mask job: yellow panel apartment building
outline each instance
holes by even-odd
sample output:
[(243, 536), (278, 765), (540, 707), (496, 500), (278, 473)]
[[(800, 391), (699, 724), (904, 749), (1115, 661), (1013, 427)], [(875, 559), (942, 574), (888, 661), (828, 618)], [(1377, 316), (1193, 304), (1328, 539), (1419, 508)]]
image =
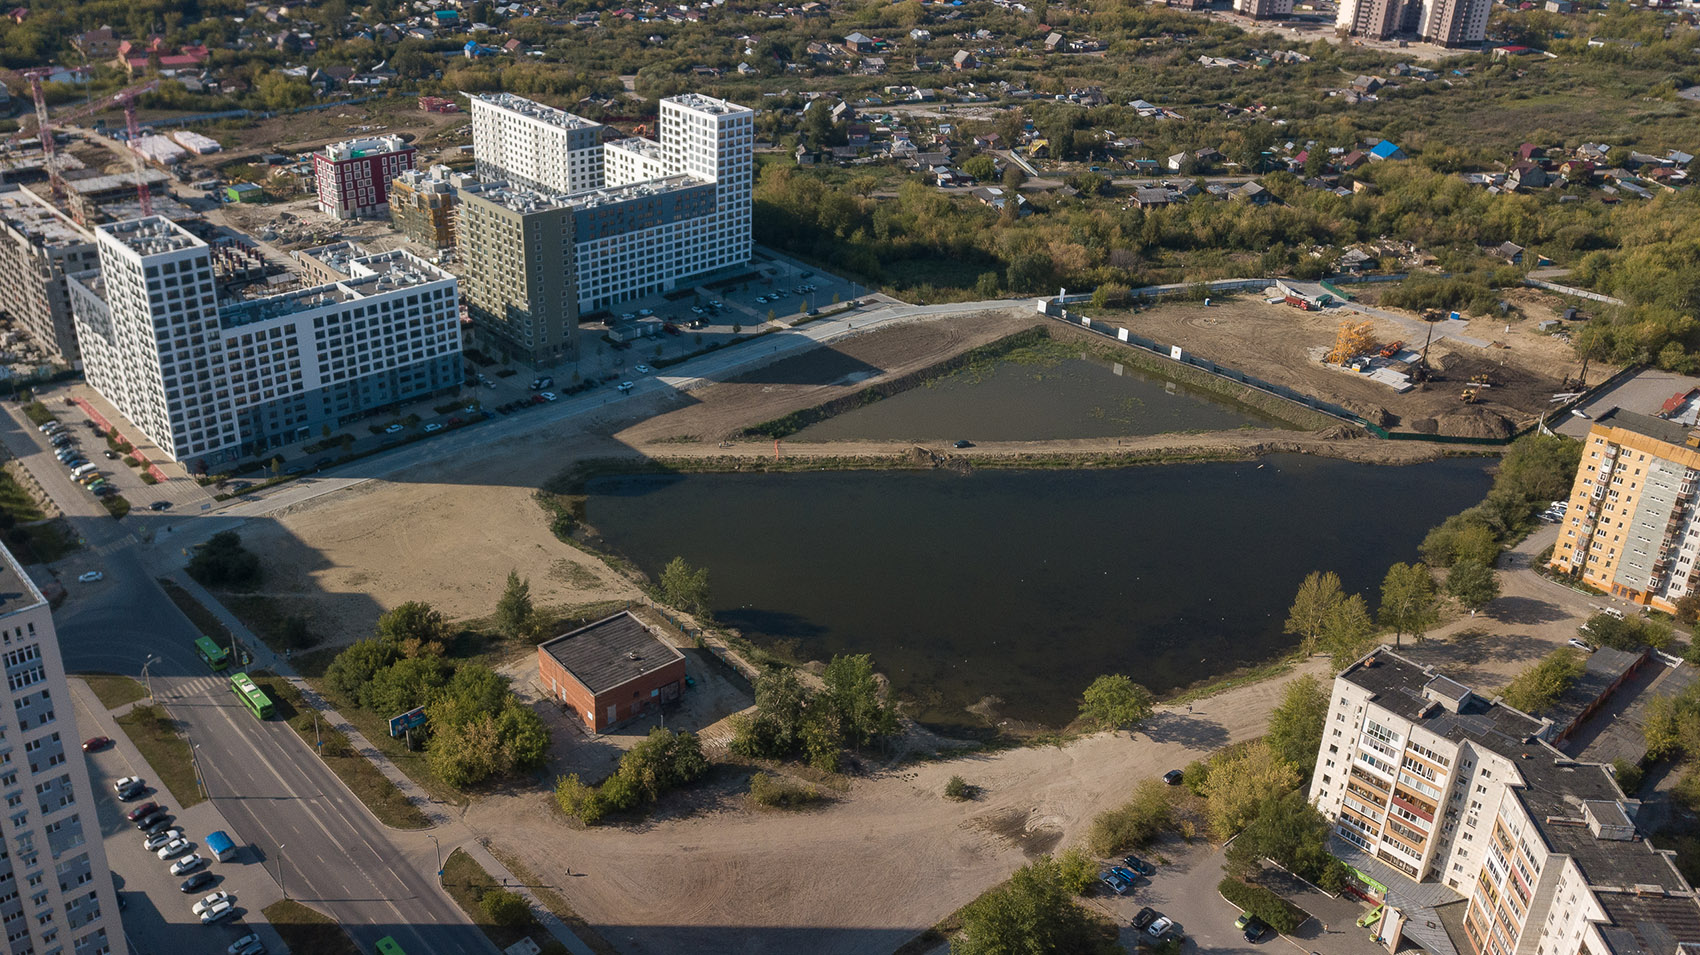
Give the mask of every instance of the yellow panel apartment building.
[(1659, 418), (1614, 409), (1597, 419), (1586, 438), (1580, 465), (1550, 564), (1555, 569), (1579, 574), (1581, 581), (1622, 598), (1672, 612), (1675, 601), (1700, 584), (1695, 555), (1700, 546), (1700, 518), (1695, 509), (1696, 490), (1700, 487), (1700, 431)]

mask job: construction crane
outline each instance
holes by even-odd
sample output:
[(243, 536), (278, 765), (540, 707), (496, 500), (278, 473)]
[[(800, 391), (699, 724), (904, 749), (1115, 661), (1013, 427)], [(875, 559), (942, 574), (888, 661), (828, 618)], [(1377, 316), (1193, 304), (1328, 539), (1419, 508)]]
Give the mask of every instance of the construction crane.
[[(34, 100), (37, 124), (34, 134), (40, 137), (53, 198), (56, 202), (64, 200), (64, 191), (53, 130), (81, 118), (118, 106), (124, 110), (132, 164), (137, 177), (138, 197), (144, 215), (151, 215), (151, 198), (142, 157), (135, 147), (138, 131), (135, 115), (135, 99), (158, 89), (160, 80), (155, 78), (91, 100), (83, 105), (50, 116), (45, 101), (42, 78), (50, 73), (49, 69), (37, 68), (11, 73), (28, 83)], [(9, 148), (31, 135), (30, 131), (21, 130), (3, 142)]]

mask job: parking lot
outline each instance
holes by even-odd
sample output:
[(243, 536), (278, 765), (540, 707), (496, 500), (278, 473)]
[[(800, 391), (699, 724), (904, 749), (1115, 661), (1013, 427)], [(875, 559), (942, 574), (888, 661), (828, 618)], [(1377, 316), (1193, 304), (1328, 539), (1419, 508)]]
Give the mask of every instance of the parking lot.
[[(134, 955), (224, 955), (232, 942), (251, 932), (259, 933), (269, 952), (285, 951), (281, 942), (259, 912), (281, 896), (276, 884), (237, 833), (228, 827), (213, 801), (204, 801), (185, 809), (154, 784), (150, 767), (86, 686), (75, 679), (70, 683), (77, 708), (77, 726), (87, 737), (106, 736), (114, 743), (87, 755), (100, 832), (121, 903), (124, 928)], [(154, 801), (174, 815), (173, 824), (191, 844), (189, 851), (207, 858), (212, 881), (189, 894), (178, 890), (186, 876), (172, 876), (169, 871), (170, 864), (142, 846), (146, 837), (125, 815), (129, 810)], [(216, 890), (233, 895), (236, 914), (215, 925), (202, 926), (191, 906)], [(220, 830), (230, 833), (237, 845), (236, 856), (229, 862), (215, 862), (203, 843), (208, 833)], [(129, 801), (119, 801), (112, 782), (124, 776), (140, 776), (150, 784), (145, 793)]]
[(1148, 907), (1173, 920), (1177, 931), (1185, 936), (1184, 951), (1251, 955), (1273, 947), (1279, 952), (1291, 948), (1323, 955), (1372, 955), (1383, 950), (1353, 923), (1366, 908), (1350, 898), (1333, 899), (1291, 879), (1282, 893), (1314, 916), (1288, 937), (1267, 931), (1256, 943), (1247, 942), (1234, 923), (1241, 912), (1221, 897), (1217, 887), (1223, 876), (1224, 851), (1202, 840), (1191, 845), (1170, 836), (1138, 856), (1156, 869), (1151, 875), (1140, 879), (1129, 894), (1118, 896), (1098, 888), (1088, 902), (1121, 925), (1120, 943), (1132, 952), (1140, 942), (1155, 941), (1131, 924), (1142, 908)]

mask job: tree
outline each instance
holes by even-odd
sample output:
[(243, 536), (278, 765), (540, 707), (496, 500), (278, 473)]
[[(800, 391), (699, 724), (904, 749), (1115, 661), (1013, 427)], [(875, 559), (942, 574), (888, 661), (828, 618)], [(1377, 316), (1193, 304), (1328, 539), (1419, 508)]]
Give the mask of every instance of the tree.
[(1120, 950), (1095, 922), (1074, 899), (1063, 867), (1055, 860), (1047, 856), (1017, 870), (1008, 881), (977, 898), (962, 910), (962, 933), (950, 943), (952, 955), (1040, 955), (1065, 952), (1086, 955)]
[(377, 636), (392, 643), (409, 656), (425, 653), (440, 654), (446, 633), (446, 625), (442, 614), (425, 602), (409, 601), (398, 605), (380, 616), (377, 622)]
[(532, 918), (531, 906), (522, 896), (507, 890), (498, 889), (485, 892), (480, 901), (480, 906), (487, 917), (497, 925), (508, 926), (517, 926), (525, 924)]
[(643, 797), (652, 802), (668, 791), (695, 780), (708, 771), (708, 765), (697, 736), (688, 732), (677, 733), (656, 726), (645, 740), (641, 741), (621, 758), (616, 775), (626, 780)]
[(1324, 621), (1319, 639), (1319, 648), (1330, 654), (1332, 663), (1338, 669), (1343, 669), (1367, 650), (1375, 630), (1366, 602), (1361, 595), (1354, 594), (1343, 600)]
[(307, 80), (299, 77), (290, 77), (278, 72), (268, 71), (260, 76), (255, 87), (256, 92), (267, 109), (278, 111), (292, 109), (310, 104), (313, 99), (313, 91)]
[(427, 655), (400, 660), (377, 672), (359, 692), (361, 706), (383, 716), (389, 717), (429, 703), (436, 692), (448, 683), (452, 665), (440, 657)]
[(859, 748), (877, 737), (892, 735), (897, 728), (895, 711), (882, 700), (870, 654), (835, 655), (822, 673), (823, 688), (816, 703), (835, 716), (844, 739), (852, 747)]
[(520, 578), (515, 570), (510, 570), (504, 592), (497, 604), (495, 614), (497, 628), (512, 639), (530, 635), (534, 626), (534, 609), (529, 588), (529, 580)]
[(734, 720), (734, 736), (730, 746), (734, 753), (749, 758), (781, 759), (790, 756), (801, 747), (803, 728), (808, 697), (794, 670), (786, 667), (768, 669), (758, 676), (755, 687), (756, 713), (752, 716), (740, 716)]
[(1081, 718), (1103, 730), (1111, 730), (1137, 726), (1153, 714), (1153, 698), (1149, 691), (1132, 681), (1129, 676), (1118, 674), (1106, 674), (1096, 678), (1083, 694), (1080, 710)]
[(1502, 459), (1495, 480), (1495, 489), (1516, 494), (1530, 502), (1567, 498), (1573, 484), (1581, 456), (1581, 442), (1561, 435), (1532, 432), (1511, 443)]
[(1297, 770), (1275, 756), (1268, 743), (1260, 740), (1238, 749), (1219, 754), (1212, 759), (1209, 775), (1203, 786), (1203, 794), (1207, 800), (1206, 815), (1215, 834), (1222, 840), (1230, 838), (1255, 817), (1266, 800), (1296, 788), (1301, 781)]
[(1307, 880), (1331, 891), (1337, 891), (1346, 884), (1347, 875), (1342, 863), (1329, 852), (1328, 843), (1333, 827), (1329, 820), (1311, 805), (1302, 791), (1294, 790), (1265, 801), (1255, 817), (1228, 849), (1227, 858), (1229, 870), (1243, 877), (1255, 873), (1263, 858), (1270, 858)]
[(1328, 695), (1319, 680), (1311, 675), (1305, 675), (1290, 682), (1284, 691), (1282, 702), (1271, 714), (1266, 738), (1272, 751), (1280, 758), (1306, 775), (1314, 768), (1320, 747), (1329, 704)]
[(1553, 706), (1584, 672), (1584, 664), (1580, 653), (1573, 648), (1562, 647), (1518, 674), (1502, 693), (1504, 703), (1535, 716)]
[(1402, 634), (1408, 633), (1420, 641), (1423, 632), (1439, 619), (1432, 574), (1423, 563), (1411, 564), (1401, 562), (1392, 565), (1383, 581), (1378, 619), (1382, 626), (1394, 630), (1396, 647)]
[(363, 689), (372, 682), (376, 674), (401, 659), (400, 650), (392, 643), (375, 637), (358, 641), (341, 651), (326, 669), (325, 678), (331, 689), (349, 699), (358, 702)]
[(1692, 626), (1700, 622), (1700, 592), (1691, 591), (1675, 601), (1674, 607), (1676, 620), (1686, 626)]
[(983, 181), (991, 179), (997, 174), (994, 160), (991, 155), (982, 153), (966, 160), (962, 163), (961, 170), (964, 174), (978, 181)]
[(1493, 570), (1474, 558), (1468, 558), (1454, 564), (1446, 577), (1445, 591), (1474, 613), (1500, 595), (1500, 583)]
[(1088, 831), (1086, 843), (1093, 853), (1106, 857), (1138, 849), (1151, 842), (1172, 825), (1174, 814), (1174, 800), (1170, 787), (1158, 780), (1148, 778), (1138, 785), (1129, 801), (1118, 807), (1099, 814), (1093, 821)]
[(187, 566), (189, 574), (204, 585), (232, 589), (250, 588), (259, 582), (262, 575), (259, 557), (242, 546), (239, 534), (234, 531), (221, 531), (196, 547)]
[(477, 784), (509, 769), (493, 713), (486, 713), (467, 723), (446, 725), (433, 718), (426, 758), (427, 764), (437, 776), (450, 786), (462, 788)]
[(701, 615), (707, 615), (710, 594), (707, 568), (693, 568), (681, 557), (676, 557), (663, 568), (659, 583), (662, 598), (666, 603), (683, 610)]
[(1335, 573), (1312, 571), (1301, 583), (1284, 628), (1283, 632), (1300, 637), (1302, 649), (1309, 653), (1317, 650), (1328, 620), (1338, 612), (1345, 600), (1339, 576)]

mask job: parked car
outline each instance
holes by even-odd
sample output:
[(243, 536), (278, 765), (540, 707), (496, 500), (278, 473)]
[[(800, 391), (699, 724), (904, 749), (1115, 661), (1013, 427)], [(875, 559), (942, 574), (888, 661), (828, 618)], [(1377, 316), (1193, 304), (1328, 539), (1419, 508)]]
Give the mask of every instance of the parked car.
[(138, 831), (150, 831), (159, 823), (168, 821), (173, 817), (161, 810), (156, 811), (133, 822)]
[(1164, 781), (1171, 786), (1181, 784), (1185, 775), (1182, 770), (1177, 769), (1166, 772), (1163, 777)]
[(135, 776), (127, 776), (114, 781), (113, 786), (115, 792), (122, 795), (124, 791), (128, 789), (145, 787), (145, 779)]
[(206, 858), (193, 853), (180, 859), (170, 867), (170, 873), (174, 876), (186, 875), (202, 867), (206, 862)]
[(85, 583), (96, 582), (103, 579), (103, 572), (96, 570), (89, 571), (79, 575), (78, 580)]
[(1141, 875), (1149, 877), (1154, 874), (1155, 870), (1153, 866), (1136, 856), (1130, 855), (1123, 859), (1124, 865)]
[(1099, 880), (1109, 891), (1117, 895), (1124, 895), (1128, 890), (1129, 886), (1111, 872), (1106, 871), (1100, 875)]
[(192, 908), (193, 914), (199, 915), (216, 905), (220, 903), (234, 903), (233, 897), (228, 891), (220, 890), (212, 893), (194, 904)]
[(110, 738), (103, 736), (97, 736), (86, 740), (82, 744), (82, 750), (85, 752), (94, 752), (105, 748), (112, 743)]
[(546, 391), (539, 394), (546, 401), (550, 401), (550, 402), (558, 400), (558, 396), (554, 392)]
[(965, 449), (974, 447), (974, 443), (965, 439), (954, 441), (954, 447), (958, 449)]
[(1173, 920), (1165, 916), (1159, 916), (1147, 926), (1146, 931), (1149, 936), (1159, 940), (1165, 937), (1174, 925)]
[(624, 393), (628, 393), (633, 389), (634, 385), (632, 381), (622, 381), (618, 386), (618, 390)]
[(156, 853), (159, 859), (164, 860), (172, 859), (187, 853), (191, 848), (190, 843), (186, 840), (179, 837), (158, 848)]
[(1243, 928), (1243, 936), (1248, 943), (1255, 943), (1269, 930), (1269, 926), (1258, 918), (1252, 917)]
[(168, 813), (162, 813), (152, 820), (148, 826), (143, 831), (150, 833), (161, 831), (175, 826), (175, 817)]
[(149, 505), (149, 509), (155, 511), (162, 511), (170, 509), (173, 505), (170, 501), (159, 500), (161, 501), (156, 501)]
[(1142, 907), (1132, 920), (1132, 926), (1136, 929), (1143, 930), (1154, 920), (1158, 917), (1159, 913), (1155, 910), (1149, 907)]
[(180, 892), (187, 893), (193, 892), (213, 882), (215, 877), (211, 871), (203, 870), (195, 873), (183, 881), (179, 886)]
[(154, 852), (184, 837), (181, 829), (171, 828), (146, 836), (143, 844), (146, 851)]
[(135, 822), (143, 818), (156, 812), (162, 811), (162, 807), (158, 804), (154, 802), (148, 802), (130, 810), (125, 814), (128, 821)]
[(234, 903), (226, 900), (212, 906), (200, 913), (201, 924), (213, 924), (233, 915), (235, 911)]
[(103, 451), (104, 456), (109, 460), (116, 460), (118, 456), (117, 452), (110, 450)]
[(1119, 878), (1128, 884), (1130, 887), (1135, 885), (1139, 878), (1138, 874), (1124, 866), (1113, 866), (1110, 871)]
[(251, 933), (238, 939), (227, 948), (227, 955), (263, 955), (264, 945), (258, 934)]
[(1587, 652), (1593, 652), (1595, 647), (1578, 638), (1571, 638), (1566, 642), (1571, 646)]
[(443, 429), (444, 425), (440, 423), (433, 422), (425, 425), (423, 429), (424, 433), (433, 433)]
[(404, 426), (399, 423), (389, 425), (389, 426), (384, 429), (384, 433), (389, 434), (394, 434), (404, 430)]

